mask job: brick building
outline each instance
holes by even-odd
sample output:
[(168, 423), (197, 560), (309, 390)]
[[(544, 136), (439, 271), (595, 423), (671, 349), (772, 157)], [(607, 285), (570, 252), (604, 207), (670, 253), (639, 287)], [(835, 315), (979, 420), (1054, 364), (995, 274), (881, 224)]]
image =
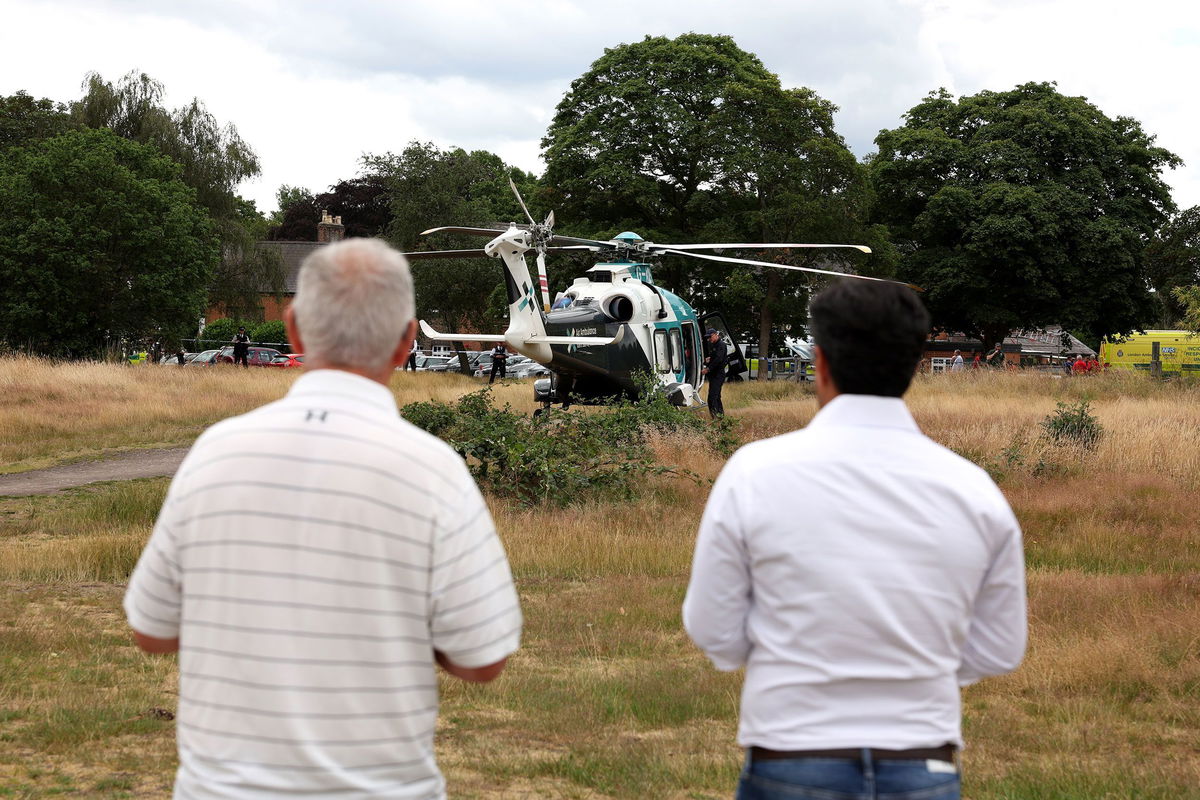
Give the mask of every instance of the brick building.
[[(323, 211), (321, 221), (317, 227), (317, 241), (263, 241), (258, 243), (257, 247), (278, 252), (282, 260), (284, 273), (284, 287), (282, 293), (263, 292), (260, 296), (260, 302), (263, 312), (263, 321), (271, 321), (282, 320), (284, 310), (290, 303), (296, 291), (299, 269), (305, 258), (317, 248), (342, 240), (345, 234), (345, 229), (340, 216), (331, 216), (327, 211)], [(205, 317), (209, 321), (227, 316), (220, 306), (214, 306), (207, 310)]]

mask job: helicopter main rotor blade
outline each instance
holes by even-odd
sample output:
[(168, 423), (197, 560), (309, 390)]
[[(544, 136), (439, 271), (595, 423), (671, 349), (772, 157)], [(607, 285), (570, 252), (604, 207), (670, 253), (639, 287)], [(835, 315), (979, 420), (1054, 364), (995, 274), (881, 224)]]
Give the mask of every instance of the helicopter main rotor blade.
[(509, 183), (511, 188), (527, 218), (531, 226), (537, 224), (525, 204), (513, 179), (510, 176)]
[(869, 255), (873, 252), (869, 247), (862, 245), (840, 244), (811, 244), (789, 243), (720, 243), (676, 245), (672, 244), (659, 244), (653, 243), (648, 245), (648, 249), (655, 250), (662, 248), (674, 250), (705, 250), (728, 249), (767, 249), (771, 248), (784, 249), (811, 248), (852, 248)]
[(420, 251), (401, 253), (408, 259), (413, 260), (488, 257), (486, 253), (483, 249), (468, 249), (464, 250)]
[(771, 267), (781, 269), (828, 275), (843, 278), (851, 278), (874, 281), (896, 283), (907, 286), (917, 291), (925, 291), (919, 287), (900, 281), (816, 268), (787, 265), (752, 260), (702, 254), (691, 252), (675, 250), (664, 250), (663, 253), (719, 262), (736, 264)]
[(583, 246), (598, 251), (616, 250), (616, 246), (610, 242), (553, 234), (550, 239), (550, 244), (555, 245), (568, 245)]
[(454, 233), (470, 235), (487, 236), (493, 238), (505, 232), (506, 229), (501, 229), (470, 227), (450, 226), (441, 226), (424, 231), (419, 235), (424, 236), (436, 233)]

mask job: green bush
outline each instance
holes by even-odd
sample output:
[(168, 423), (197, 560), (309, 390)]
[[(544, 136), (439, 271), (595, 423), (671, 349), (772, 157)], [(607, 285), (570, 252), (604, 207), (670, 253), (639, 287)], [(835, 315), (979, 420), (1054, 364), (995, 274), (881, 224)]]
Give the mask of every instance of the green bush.
[(220, 318), (207, 323), (202, 334), (201, 341), (197, 342), (196, 350), (214, 349), (230, 344), (236, 334), (239, 327), (245, 326), (249, 332), (252, 324), (232, 319)]
[(1041, 424), (1049, 437), (1056, 445), (1078, 445), (1089, 450), (1094, 450), (1103, 434), (1103, 429), (1099, 421), (1091, 412), (1089, 401), (1085, 399), (1073, 404), (1058, 402), (1056, 411), (1046, 417)]
[(463, 457), (477, 482), (487, 492), (527, 504), (567, 505), (601, 495), (607, 499), (631, 499), (652, 475), (675, 474), (695, 478), (694, 473), (657, 464), (647, 440), (653, 432), (692, 432), (716, 449), (732, 448), (732, 422), (710, 428), (697, 416), (672, 406), (660, 392), (643, 393), (643, 398), (598, 414), (552, 409), (533, 417), (494, 407), (490, 387), (464, 396), (453, 405), (434, 401), (409, 404), (400, 411), (407, 420), (447, 442)]
[(267, 346), (280, 348), (284, 351), (288, 351), (288, 341), (285, 326), (282, 320), (276, 320), (262, 323), (252, 328), (248, 328), (252, 342)]

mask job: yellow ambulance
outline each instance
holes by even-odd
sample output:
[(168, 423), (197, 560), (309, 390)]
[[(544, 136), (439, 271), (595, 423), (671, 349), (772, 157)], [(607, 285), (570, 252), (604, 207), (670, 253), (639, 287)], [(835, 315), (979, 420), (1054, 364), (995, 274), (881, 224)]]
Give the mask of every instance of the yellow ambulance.
[(1149, 372), (1152, 355), (1152, 343), (1158, 342), (1163, 375), (1200, 375), (1200, 334), (1177, 330), (1150, 330), (1143, 333), (1134, 333), (1119, 341), (1110, 342), (1107, 338), (1100, 344), (1099, 361), (1113, 369)]

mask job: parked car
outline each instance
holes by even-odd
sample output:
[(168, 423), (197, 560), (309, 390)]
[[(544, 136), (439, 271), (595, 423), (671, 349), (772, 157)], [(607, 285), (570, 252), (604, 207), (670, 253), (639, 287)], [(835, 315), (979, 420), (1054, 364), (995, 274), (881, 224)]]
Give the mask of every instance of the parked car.
[[(247, 363), (252, 366), (269, 366), (276, 357), (283, 354), (277, 349), (251, 346), (248, 350)], [(227, 346), (213, 359), (212, 364), (234, 364), (233, 354), (234, 350), (233, 346)]]
[(417, 371), (440, 371), (435, 368), (443, 368), (450, 360), (448, 356), (434, 355), (429, 356), (425, 355), (417, 355)]
[[(519, 354), (512, 354), (506, 360), (506, 378), (523, 378), (535, 375), (549, 375), (549, 369), (527, 357)], [(490, 378), (492, 362), (490, 357), (480, 360), (478, 369), (473, 373), (475, 377)]]
[(218, 348), (197, 353), (191, 355), (184, 366), (197, 365), (209, 365), (221, 352)]
[(283, 368), (302, 367), (304, 363), (304, 354), (281, 354), (272, 360), (269, 366)]
[(478, 368), (480, 364), (480, 359), (486, 354), (473, 351), (463, 351), (465, 352), (450, 355), (445, 364), (430, 367), (428, 371), (445, 372), (461, 372), (460, 359), (464, 358), (467, 360), (468, 370), (472, 372)]

